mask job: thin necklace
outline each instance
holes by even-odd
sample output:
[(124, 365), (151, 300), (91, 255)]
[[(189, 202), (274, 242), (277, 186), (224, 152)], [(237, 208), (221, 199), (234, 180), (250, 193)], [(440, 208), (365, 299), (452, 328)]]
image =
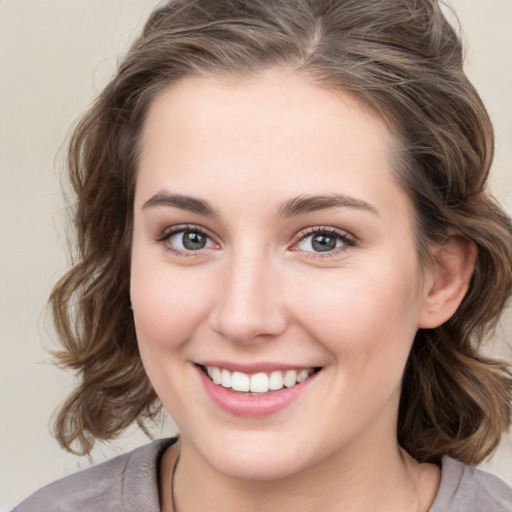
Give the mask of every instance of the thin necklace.
[[(179, 511), (176, 504), (175, 495), (175, 479), (180, 459), (181, 453), (181, 449), (177, 457), (176, 461), (174, 464), (171, 482), (171, 496), (173, 512), (179, 512)], [(418, 507), (416, 510), (419, 512), (422, 510), (421, 507), (421, 503), (418, 503)], [(403, 453), (407, 453), (403, 450), (402, 449)]]

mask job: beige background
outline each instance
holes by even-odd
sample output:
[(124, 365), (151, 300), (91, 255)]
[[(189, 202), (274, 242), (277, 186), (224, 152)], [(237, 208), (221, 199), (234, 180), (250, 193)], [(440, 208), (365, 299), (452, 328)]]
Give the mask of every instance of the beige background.
[[(52, 335), (44, 316), (45, 301), (52, 284), (66, 267), (63, 205), (59, 185), (59, 173), (62, 168), (62, 144), (70, 127), (110, 76), (118, 54), (124, 50), (157, 2), (153, 0), (0, 0), (0, 281), (0, 512), (8, 510), (31, 491), (51, 480), (89, 464), (89, 460), (65, 454), (49, 434), (48, 425), (49, 418), (72, 384), (72, 376), (51, 366), (43, 347), (52, 347)], [(452, 0), (463, 25), (468, 46), (467, 69), (487, 104), (495, 123), (497, 132), (497, 154), (492, 183), (502, 202), (512, 211), (512, 30), (512, 0)], [(508, 436), (487, 468), (512, 484), (512, 438)], [(147, 440), (139, 433), (130, 430), (121, 441), (109, 446), (99, 446), (92, 455), (96, 462)], [(512, 352), (505, 346), (512, 333), (512, 320), (506, 319), (491, 350), (511, 359)], [(170, 423), (156, 434), (165, 435), (174, 430)]]

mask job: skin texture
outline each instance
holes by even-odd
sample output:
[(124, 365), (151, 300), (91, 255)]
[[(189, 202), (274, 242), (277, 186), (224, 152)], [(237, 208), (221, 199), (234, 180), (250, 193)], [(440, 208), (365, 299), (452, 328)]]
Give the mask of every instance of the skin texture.
[[(402, 372), (417, 328), (437, 326), (452, 315), (467, 289), (474, 249), (455, 236), (444, 248), (433, 248), (438, 257), (430, 269), (421, 269), (416, 251), (411, 202), (393, 178), (390, 154), (395, 141), (386, 123), (345, 93), (325, 90), (283, 69), (249, 79), (192, 77), (165, 90), (154, 100), (146, 122), (136, 188), (131, 277), (131, 298), (141, 355), (147, 372), (159, 396), (181, 431), (181, 456), (175, 480), (175, 496), (180, 512), (191, 510), (388, 510), (427, 510), (435, 496), (439, 478), (438, 468), (418, 464), (399, 450), (396, 439), (396, 422)], [(219, 408), (205, 392), (196, 363), (203, 361), (228, 361), (237, 364), (270, 363), (323, 368), (287, 407), (263, 418), (238, 417)], [(282, 205), (303, 196), (331, 197), (335, 194), (351, 197), (349, 204), (283, 216)], [(208, 202), (212, 212), (194, 211), (158, 200), (165, 194), (184, 195)], [(165, 509), (170, 510), (170, 480), (176, 452), (165, 456), (162, 468), (162, 498)], [(311, 228), (326, 231), (337, 240), (335, 249), (321, 254), (312, 247)], [(203, 250), (183, 250), (183, 232), (168, 234), (176, 226), (208, 237)]]

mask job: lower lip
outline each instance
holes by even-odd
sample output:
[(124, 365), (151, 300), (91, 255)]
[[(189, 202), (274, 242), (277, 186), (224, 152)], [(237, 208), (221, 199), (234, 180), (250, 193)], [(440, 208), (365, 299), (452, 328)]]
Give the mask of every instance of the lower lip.
[(197, 367), (201, 380), (206, 392), (216, 405), (232, 415), (247, 418), (260, 418), (268, 416), (277, 412), (283, 409), (300, 396), (316, 379), (320, 372), (313, 374), (304, 381), (289, 388), (286, 388), (266, 394), (258, 395), (251, 395), (234, 392), (229, 389), (216, 384), (207, 376), (201, 368)]

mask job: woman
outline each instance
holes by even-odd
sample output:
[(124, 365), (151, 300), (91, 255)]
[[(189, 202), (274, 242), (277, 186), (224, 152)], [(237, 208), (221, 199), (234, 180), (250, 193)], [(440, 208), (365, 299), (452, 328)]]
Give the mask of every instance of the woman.
[(493, 149), (492, 127), (483, 104), (463, 72), (461, 44), (435, 0), (244, 1), (183, 0), (170, 2), (154, 13), (110, 83), (76, 129), (69, 151), (70, 176), (76, 193), (77, 262), (56, 287), (50, 300), (63, 346), (59, 361), (79, 371), (80, 385), (64, 405), (56, 423), (56, 435), (65, 449), (88, 453), (95, 439), (111, 439), (134, 421), (152, 420), (162, 404), (180, 428), (180, 439), (162, 440), (53, 484), (33, 495), (14, 510), (225, 510), (503, 511), (512, 508), (512, 492), (501, 480), (470, 468), (492, 452), (511, 420), (512, 377), (508, 365), (483, 357), (477, 349), (485, 333), (495, 324), (511, 292), (511, 222), (485, 190)]

